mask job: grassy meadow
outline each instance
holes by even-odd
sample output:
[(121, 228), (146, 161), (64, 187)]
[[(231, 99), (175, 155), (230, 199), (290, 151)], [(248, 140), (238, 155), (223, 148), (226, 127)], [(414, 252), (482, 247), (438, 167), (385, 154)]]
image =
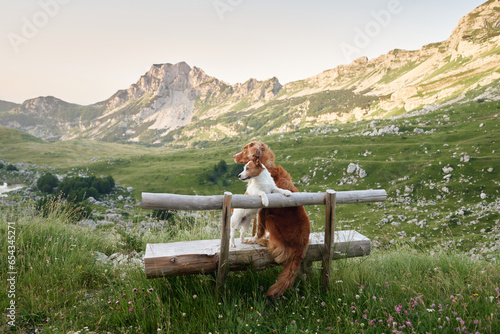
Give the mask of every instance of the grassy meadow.
[[(9, 226), (15, 226), (16, 271), (17, 332), (32, 333), (37, 329), (44, 333), (88, 332), (109, 333), (369, 333), (500, 332), (499, 312), (500, 308), (500, 202), (499, 198), (500, 102), (470, 102), (408, 117), (321, 126), (257, 138), (241, 137), (203, 143), (191, 148), (158, 147), (77, 140), (49, 143), (0, 126), (0, 159), (9, 163), (24, 163), (20, 171), (8, 172), (0, 168), (0, 179), (28, 182), (31, 177), (23, 169), (39, 173), (111, 175), (121, 187), (133, 187), (133, 208), (117, 201), (113, 210), (122, 214), (132, 226), (124, 232), (111, 224), (92, 230), (69, 222), (66, 213), (56, 205), (51, 215), (43, 218), (33, 210), (36, 191), (26, 198), (20, 192), (0, 201), (0, 235), (8, 235)], [(139, 206), (141, 192), (162, 192), (205, 195), (244, 192), (245, 184), (236, 179), (209, 181), (205, 176), (222, 160), (232, 166), (232, 156), (248, 142), (256, 139), (265, 141), (276, 154), (276, 163), (288, 170), (300, 191), (314, 192), (327, 190), (386, 189), (389, 198), (383, 203), (338, 205), (336, 229), (355, 229), (372, 240), (372, 253), (368, 257), (334, 261), (330, 291), (322, 292), (318, 269), (306, 280), (301, 280), (275, 304), (268, 303), (264, 294), (280, 272), (280, 267), (261, 271), (230, 272), (226, 295), (214, 296), (212, 275), (146, 280), (141, 266), (115, 266), (95, 260), (97, 252), (104, 254), (142, 252), (146, 243), (218, 238), (219, 213), (213, 212), (188, 216), (178, 215), (156, 228), (139, 230), (140, 223), (150, 214)], [(307, 206), (314, 232), (324, 229), (324, 208)], [(7, 267), (8, 243), (1, 242), (1, 281), (8, 280)], [(365, 177), (346, 172), (350, 163), (358, 164), (366, 173)], [(5, 311), (9, 301), (5, 288), (0, 293), (0, 307)], [(108, 209), (93, 204), (94, 213), (104, 215)], [(3, 315), (0, 330), (5, 330), (8, 319)], [(374, 129), (385, 133), (373, 135)], [(121, 189), (114, 196), (126, 194)]]
[[(16, 284), (17, 326), (14, 331), (18, 333), (85, 333), (89, 332), (106, 333), (382, 333), (468, 332), (494, 333), (500, 330), (498, 319), (500, 307), (500, 269), (496, 263), (482, 260), (472, 261), (466, 256), (455, 251), (444, 251), (432, 254), (408, 247), (400, 246), (392, 252), (375, 250), (369, 257), (334, 261), (332, 272), (332, 282), (328, 293), (321, 290), (320, 270), (313, 270), (312, 277), (299, 282), (274, 304), (268, 302), (263, 293), (275, 280), (280, 268), (273, 268), (260, 272), (230, 272), (226, 294), (214, 295), (214, 278), (208, 274), (147, 280), (141, 266), (114, 267), (94, 260), (97, 251), (108, 253), (129, 251), (126, 244), (105, 234), (92, 232), (67, 223), (67, 213), (56, 208), (51, 215), (45, 218), (35, 215), (29, 202), (21, 206), (2, 213), (0, 220), (0, 232), (6, 236), (8, 222), (15, 223), (17, 255), (17, 280)], [(185, 231), (195, 238), (203, 238), (203, 221), (198, 221)], [(7, 293), (2, 289), (0, 306), (4, 311), (8, 305)], [(2, 243), (0, 251), (3, 255), (8, 252), (6, 243)], [(7, 278), (6, 271), (2, 269), (0, 276), (4, 283)], [(163, 236), (169, 233), (168, 229), (154, 232)], [(2, 331), (10, 331), (2, 324)]]

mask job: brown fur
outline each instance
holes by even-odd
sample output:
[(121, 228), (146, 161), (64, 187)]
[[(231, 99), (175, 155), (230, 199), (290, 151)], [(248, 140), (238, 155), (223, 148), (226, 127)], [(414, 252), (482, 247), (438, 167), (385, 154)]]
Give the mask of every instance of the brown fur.
[[(259, 213), (259, 222), (257, 236), (260, 244), (266, 244), (263, 239), (266, 229), (269, 233), (269, 239), (267, 242), (268, 250), (277, 262), (282, 264), (283, 270), (279, 276), (275, 284), (270, 287), (266, 294), (270, 298), (276, 298), (282, 295), (294, 282), (301, 263), (304, 257), (309, 242), (310, 222), (307, 214), (303, 206), (298, 207), (278, 208), (264, 208)], [(290, 174), (280, 166), (274, 167), (274, 153), (262, 142), (253, 142), (248, 144), (244, 147), (243, 151), (233, 156), (236, 163), (246, 163), (252, 160), (256, 157), (267, 167), (277, 186), (280, 188), (289, 190), (293, 192), (298, 192), (298, 190), (293, 184)]]
[(258, 142), (253, 142), (246, 145), (240, 153), (234, 155), (233, 158), (236, 163), (246, 164), (247, 163), (255, 158), (259, 158), (262, 163), (267, 168), (274, 167), (274, 163), (275, 157), (272, 151), (261, 141), (256, 141)]

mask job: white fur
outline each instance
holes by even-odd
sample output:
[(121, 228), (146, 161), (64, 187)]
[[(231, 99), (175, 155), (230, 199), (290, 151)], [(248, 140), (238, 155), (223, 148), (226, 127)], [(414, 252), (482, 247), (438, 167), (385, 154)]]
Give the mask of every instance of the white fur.
[[(251, 178), (248, 175), (246, 171), (249, 163), (247, 163), (242, 173), (238, 174), (241, 181), (250, 181), (247, 187), (247, 195), (257, 195), (261, 197), (262, 204), (267, 207), (269, 204), (267, 193), (274, 193), (278, 192), (286, 196), (291, 196), (291, 191), (283, 189), (277, 187), (270, 173), (265, 167), (258, 175)], [(243, 244), (244, 240), (244, 236), (250, 226), (251, 219), (261, 210), (259, 209), (235, 209), (231, 217), (231, 230), (230, 243), (231, 247), (235, 247), (234, 237), (237, 229), (240, 228), (240, 239)]]

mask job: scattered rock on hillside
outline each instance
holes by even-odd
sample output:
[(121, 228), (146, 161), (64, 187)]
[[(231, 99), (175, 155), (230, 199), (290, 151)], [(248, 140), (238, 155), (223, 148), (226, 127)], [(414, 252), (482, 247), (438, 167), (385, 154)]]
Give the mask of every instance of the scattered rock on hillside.
[(354, 174), (362, 178), (366, 177), (367, 175), (366, 171), (360, 166), (358, 164), (350, 163), (347, 168), (346, 172), (349, 174)]

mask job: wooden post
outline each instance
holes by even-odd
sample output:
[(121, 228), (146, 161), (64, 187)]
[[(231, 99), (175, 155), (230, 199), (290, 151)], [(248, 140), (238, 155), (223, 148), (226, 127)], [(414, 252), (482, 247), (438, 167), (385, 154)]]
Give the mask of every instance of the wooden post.
[(336, 196), (336, 192), (332, 190), (327, 190), (326, 196), (325, 207), (325, 233), (324, 252), (322, 264), (322, 282), (324, 290), (328, 290), (329, 284), (329, 278), (331, 263), (333, 256), (334, 235), (335, 229), (335, 216)]
[(232, 197), (232, 193), (228, 192), (224, 192), (224, 197), (222, 211), (222, 223), (221, 240), (219, 258), (217, 274), (216, 279), (216, 287), (217, 291), (221, 291), (221, 289), (225, 286), (228, 269), (229, 242), (230, 234), (231, 203)]

